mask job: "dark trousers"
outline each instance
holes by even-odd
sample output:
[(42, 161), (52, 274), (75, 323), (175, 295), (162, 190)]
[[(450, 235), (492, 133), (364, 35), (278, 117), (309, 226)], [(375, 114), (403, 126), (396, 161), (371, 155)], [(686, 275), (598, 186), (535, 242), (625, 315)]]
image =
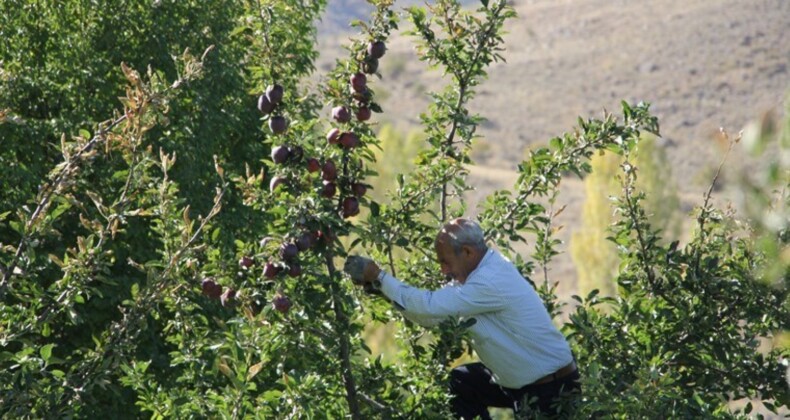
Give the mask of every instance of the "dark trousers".
[(553, 405), (559, 396), (581, 392), (581, 388), (578, 371), (554, 381), (538, 385), (527, 385), (519, 389), (514, 389), (502, 387), (492, 382), (492, 372), (481, 363), (472, 363), (457, 367), (451, 371), (451, 379), (452, 409), (455, 416), (462, 419), (469, 420), (479, 417), (484, 420), (491, 419), (487, 407), (499, 407), (516, 409), (517, 405), (526, 393), (531, 401), (530, 409), (541, 412), (543, 415), (551, 417), (557, 414)]

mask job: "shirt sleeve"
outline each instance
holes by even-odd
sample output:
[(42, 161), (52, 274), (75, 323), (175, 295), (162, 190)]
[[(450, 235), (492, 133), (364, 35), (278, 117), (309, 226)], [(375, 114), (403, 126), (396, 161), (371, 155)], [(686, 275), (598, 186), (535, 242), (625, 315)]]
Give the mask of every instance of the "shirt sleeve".
[(469, 316), (501, 309), (504, 305), (503, 296), (493, 287), (484, 281), (470, 278), (464, 285), (456, 287), (447, 287), (434, 291), (424, 290), (409, 286), (387, 273), (383, 277), (381, 281), (381, 291), (395, 303), (403, 308), (403, 312), (420, 317), (432, 317), (442, 319), (449, 317)]
[(423, 327), (429, 328), (440, 324), (444, 319), (440, 317), (436, 317), (421, 315), (416, 314), (405, 310), (399, 309), (399, 312), (407, 319)]

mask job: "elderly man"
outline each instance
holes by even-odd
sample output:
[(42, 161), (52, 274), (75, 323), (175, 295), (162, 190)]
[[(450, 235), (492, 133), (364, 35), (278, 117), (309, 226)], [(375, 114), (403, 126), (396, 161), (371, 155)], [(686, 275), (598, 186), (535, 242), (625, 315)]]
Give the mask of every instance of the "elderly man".
[(442, 273), (452, 278), (454, 282), (436, 291), (421, 290), (407, 285), (381, 269), (370, 259), (354, 256), (348, 258), (344, 269), (357, 284), (380, 291), (398, 307), (406, 317), (424, 326), (431, 326), (449, 317), (462, 318), (475, 318), (477, 322), (470, 328), (471, 344), (482, 362), (458, 366), (451, 373), (452, 410), (458, 418), (469, 419), (477, 418), (490, 419), (487, 406), (516, 408), (524, 396), (535, 402), (531, 408), (552, 415), (552, 403), (562, 394), (580, 390), (579, 375), (567, 341), (554, 325), (541, 299), (512, 263), (496, 251), (487, 247), (480, 226), (474, 221), (461, 218), (446, 224), (435, 238), (435, 249)]

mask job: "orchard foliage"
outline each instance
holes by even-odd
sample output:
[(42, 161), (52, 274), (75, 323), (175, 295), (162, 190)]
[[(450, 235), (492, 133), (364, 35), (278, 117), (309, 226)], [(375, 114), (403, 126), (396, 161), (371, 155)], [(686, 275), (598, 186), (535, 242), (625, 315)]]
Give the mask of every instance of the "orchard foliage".
[[(585, 400), (581, 410), (581, 416), (618, 415), (623, 412), (638, 417), (688, 417), (729, 416), (726, 404), (730, 399), (758, 399), (769, 410), (790, 403), (786, 373), (788, 348), (759, 349), (760, 341), (788, 328), (788, 290), (787, 261), (774, 261), (760, 244), (766, 240), (787, 250), (786, 224), (769, 237), (756, 237), (745, 220), (739, 220), (731, 210), (722, 211), (710, 205), (716, 177), (705, 195), (702, 205), (695, 210), (696, 226), (690, 243), (680, 247), (678, 239), (662, 246), (660, 231), (652, 228), (643, 206), (644, 193), (636, 189), (638, 170), (629, 160), (635, 146), (626, 141), (620, 151), (624, 157), (620, 179), (622, 191), (615, 207), (617, 217), (610, 239), (618, 246), (622, 260), (618, 279), (621, 295), (617, 298), (599, 298), (596, 291), (577, 301), (583, 304), (572, 316), (566, 330), (577, 345), (577, 357), (587, 361)], [(783, 266), (784, 280), (773, 283), (766, 281), (765, 269), (776, 265)], [(785, 206), (788, 198), (783, 190), (777, 197), (783, 203), (777, 207), (763, 207), (763, 213), (771, 214)], [(596, 305), (605, 302), (613, 306), (613, 310), (604, 314), (595, 310)], [(784, 175), (773, 179), (785, 185), (788, 181), (788, 168), (785, 161)], [(745, 408), (747, 415), (752, 409), (751, 401)], [(777, 194), (766, 189), (765, 195)]]
[[(448, 418), (447, 368), (467, 351), (463, 331), (474, 319), (446, 322), (429, 332), (401, 318), (388, 301), (354, 287), (336, 268), (349, 253), (368, 253), (394, 274), (418, 286), (435, 288), (441, 284), (433, 254), (434, 235), (443, 222), (470, 211), (464, 201), (471, 148), (481, 117), (467, 107), (490, 64), (503, 59), (502, 25), (516, 15), (505, 1), (483, 1), (473, 11), (449, 0), (404, 11), (419, 58), (448, 77), (421, 116), (425, 142), (412, 166), (388, 191), (367, 192), (385, 185), (374, 171), (393, 141), (380, 141), (374, 129), (386, 108), (375, 92), (387, 44), (402, 24), (391, 0), (375, 0), (369, 20), (351, 22), (359, 33), (346, 44), (347, 53), (313, 90), (308, 81), (315, 69), (315, 23), (325, 7), (325, 1), (259, 0), (231, 2), (138, 2), (115, 12), (83, 1), (36, 2), (12, 1), (0, 5), (0, 29), (10, 48), (0, 51), (0, 158), (6, 165), (0, 207), (0, 414), (15, 418), (87, 417), (352, 418)], [(591, 156), (605, 150), (622, 156), (621, 187), (611, 239), (620, 251), (619, 298), (584, 297), (564, 328), (571, 339), (584, 377), (584, 400), (577, 407), (579, 417), (727, 416), (726, 400), (741, 396), (788, 404), (782, 361), (788, 350), (757, 351), (759, 341), (787, 328), (787, 162), (778, 158), (765, 176), (748, 179), (751, 194), (762, 206), (748, 208), (749, 221), (710, 206), (710, 191), (695, 215), (698, 229), (686, 246), (662, 235), (646, 216), (632, 156), (645, 132), (658, 133), (658, 124), (646, 105), (623, 105), (622, 118), (580, 119), (575, 131), (553, 139), (519, 165), (519, 181), (511, 190), (494, 192), (478, 211), (487, 235), (536, 284), (552, 315), (561, 310), (548, 269), (561, 244), (554, 236), (560, 182), (564, 176), (589, 174)], [(399, 357), (374, 357), (363, 338), (365, 328), (385, 322), (393, 334)], [(516, 243), (535, 237), (531, 256), (516, 254)], [(778, 147), (786, 153), (790, 129), (783, 129)], [(763, 129), (759, 140), (772, 139), (773, 131)]]
[[(584, 295), (598, 288), (603, 296), (614, 296), (617, 292), (616, 279), (620, 263), (616, 244), (609, 240), (609, 230), (614, 220), (611, 198), (618, 195), (620, 188), (616, 175), (619, 172), (623, 157), (611, 152), (603, 152), (591, 157), (592, 173), (584, 179), (586, 199), (582, 211), (582, 226), (574, 232), (569, 243), (569, 250), (576, 266), (578, 291)], [(653, 136), (648, 135), (640, 141), (632, 157), (633, 164), (640, 170), (636, 186), (646, 194), (643, 204), (651, 226), (662, 231), (664, 237), (675, 238), (680, 233), (679, 216), (679, 200), (667, 160), (666, 155)]]

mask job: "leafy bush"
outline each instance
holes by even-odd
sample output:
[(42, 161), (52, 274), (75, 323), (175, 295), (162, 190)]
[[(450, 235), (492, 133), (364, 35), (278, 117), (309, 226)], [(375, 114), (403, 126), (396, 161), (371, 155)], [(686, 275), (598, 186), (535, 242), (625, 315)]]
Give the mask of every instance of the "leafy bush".
[[(430, 334), (397, 316), (385, 299), (357, 290), (336, 267), (349, 252), (366, 252), (385, 264), (389, 271), (421, 287), (439, 285), (432, 247), (436, 229), (449, 218), (466, 213), (467, 170), (479, 117), (466, 108), (491, 63), (502, 59), (502, 25), (515, 14), (505, 1), (485, 1), (474, 11), (448, 0), (406, 10), (419, 56), (447, 75), (447, 84), (421, 116), (426, 142), (410, 171), (398, 177), (398, 186), (374, 199), (364, 188), (375, 182), (374, 157), (380, 143), (361, 109), (384, 112), (375, 91), (376, 57), (399, 23), (390, 0), (378, 0), (368, 22), (353, 22), (359, 32), (316, 93), (303, 87), (316, 57), (314, 24), (325, 2), (281, 1), (251, 2), (141, 2), (119, 12), (77, 2), (9, 2), (0, 7), (0, 28), (12, 47), (2, 52), (0, 135), (10, 145), (0, 153), (13, 169), (2, 179), (0, 314), (0, 413), (13, 418), (70, 417), (447, 418), (446, 367), (465, 354), (464, 325), (447, 322)], [(635, 189), (631, 154), (643, 133), (659, 131), (647, 105), (623, 105), (623, 117), (581, 120), (574, 132), (550, 140), (520, 165), (518, 182), (511, 191), (497, 191), (481, 206), (479, 218), (488, 236), (536, 285), (552, 315), (561, 310), (546, 268), (559, 250), (552, 225), (558, 186), (564, 174), (589, 174), (591, 156), (605, 149), (624, 156), (622, 189), (613, 238), (623, 251), (619, 298), (584, 297), (566, 327), (585, 377), (585, 396), (578, 417), (727, 416), (726, 398), (744, 396), (787, 404), (784, 369), (778, 362), (788, 351), (758, 352), (756, 340), (788, 327), (787, 260), (774, 267), (772, 249), (786, 250), (786, 225), (761, 224), (757, 238), (748, 235), (748, 226), (704, 204), (698, 211), (698, 233), (686, 247), (660, 242), (643, 211), (644, 196)], [(363, 336), (364, 327), (388, 322), (401, 356), (394, 361), (371, 357)], [(516, 254), (513, 247), (530, 233), (538, 237), (530, 259)], [(782, 167), (765, 187), (787, 182)], [(336, 109), (334, 121), (321, 114), (324, 104)], [(595, 306), (610, 301), (613, 310), (602, 314)], [(345, 134), (337, 138), (324, 134), (334, 128)], [(200, 58), (184, 50), (205, 51)]]

